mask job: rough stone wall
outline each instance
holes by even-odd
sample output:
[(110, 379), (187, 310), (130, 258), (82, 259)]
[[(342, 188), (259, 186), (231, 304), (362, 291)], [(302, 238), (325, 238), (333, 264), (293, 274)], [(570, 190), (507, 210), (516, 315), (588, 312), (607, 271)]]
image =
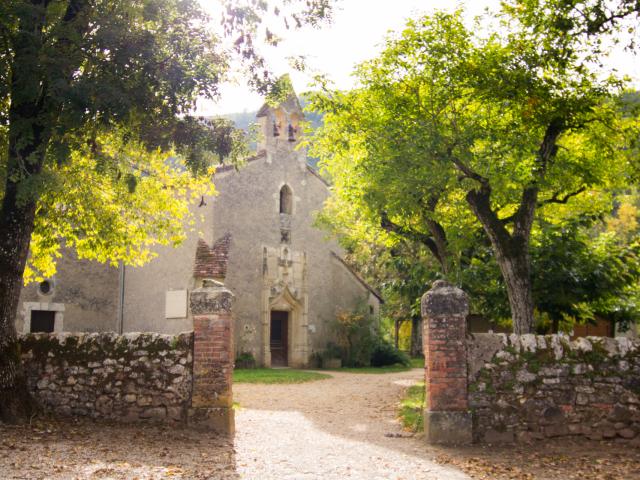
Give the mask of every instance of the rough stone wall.
[(115, 330), (117, 326), (119, 272), (118, 268), (109, 265), (87, 260), (79, 260), (73, 250), (64, 248), (57, 264), (57, 272), (54, 278), (54, 288), (51, 294), (43, 295), (38, 292), (38, 283), (31, 283), (22, 289), (16, 325), (18, 332), (24, 332), (25, 315), (31, 315), (24, 305), (31, 303), (34, 309), (41, 309), (48, 310), (47, 304), (63, 304), (63, 331), (96, 331)]
[(25, 366), (30, 390), (43, 406), (57, 414), (86, 416), (124, 421), (150, 420), (184, 422), (191, 400), (193, 357), (193, 333), (186, 333), (175, 336), (146, 333), (131, 333), (119, 336), (113, 333), (70, 333), (44, 334), (26, 334), (20, 337), (23, 361)]
[(640, 439), (640, 341), (621, 338), (588, 337), (570, 341), (568, 337), (560, 335), (540, 336), (531, 335), (475, 334), (467, 341), (467, 352), (469, 379), (469, 406), (473, 414), (474, 440), (491, 443), (498, 443), (574, 435), (582, 435), (592, 439)]

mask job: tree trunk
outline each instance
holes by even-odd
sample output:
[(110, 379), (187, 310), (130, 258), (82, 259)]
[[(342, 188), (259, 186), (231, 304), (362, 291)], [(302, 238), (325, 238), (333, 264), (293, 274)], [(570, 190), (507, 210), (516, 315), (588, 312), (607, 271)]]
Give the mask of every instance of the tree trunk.
[[(48, 91), (48, 79), (42, 64), (42, 44), (48, 1), (38, 0), (31, 3), (33, 8), (25, 9), (20, 18), (11, 70), (11, 90), (10, 95), (7, 170), (4, 193), (0, 210), (0, 419), (4, 421), (14, 421), (29, 414), (34, 405), (28, 391), (21, 363), (15, 323), (18, 305), (35, 217), (36, 207), (40, 194), (38, 182), (30, 182), (41, 173), (47, 148), (61, 103), (53, 100)], [(71, 19), (79, 12), (78, 1), (71, 1), (63, 20)], [(55, 70), (56, 81), (60, 81), (66, 74), (69, 79), (73, 71), (72, 65), (69, 71)], [(69, 42), (64, 38), (59, 38), (60, 46)]]
[[(507, 291), (512, 317), (514, 333), (518, 334), (529, 333), (533, 332), (533, 320), (534, 304), (533, 300), (528, 251), (519, 251), (515, 252), (507, 252), (512, 255), (505, 255), (506, 251), (496, 255), (496, 259), (502, 273)], [(504, 249), (501, 247), (494, 247), (497, 253)]]
[(25, 378), (21, 363), (15, 323), (24, 270), (28, 254), (30, 239), (34, 224), (35, 202), (29, 202), (20, 206), (17, 199), (17, 185), (8, 181), (8, 188), (3, 199), (0, 214), (0, 421), (11, 422), (27, 417), (33, 409), (34, 404), (28, 392)]
[(422, 347), (422, 320), (420, 316), (412, 318), (411, 340), (410, 355), (413, 357), (418, 357), (423, 355)]
[(532, 333), (534, 321), (534, 308), (531, 276), (530, 271), (529, 240), (537, 199), (537, 187), (533, 186), (524, 189), (520, 206), (514, 217), (514, 228), (512, 233), (507, 230), (503, 222), (491, 208), (491, 188), (485, 183), (480, 189), (469, 191), (466, 198), (474, 213), (482, 225), (490, 240), (506, 286), (512, 317), (514, 333), (519, 334)]
[(400, 325), (400, 321), (399, 319), (395, 319), (394, 324), (395, 329), (394, 336), (394, 344), (396, 349), (400, 348), (399, 347), (399, 335)]

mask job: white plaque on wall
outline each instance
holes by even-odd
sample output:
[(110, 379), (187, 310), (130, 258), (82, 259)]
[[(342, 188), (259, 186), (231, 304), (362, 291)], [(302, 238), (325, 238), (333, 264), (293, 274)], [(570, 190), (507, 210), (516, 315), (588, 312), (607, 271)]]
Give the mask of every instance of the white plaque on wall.
[(174, 290), (172, 291), (167, 291), (165, 299), (165, 318), (187, 318), (187, 290)]

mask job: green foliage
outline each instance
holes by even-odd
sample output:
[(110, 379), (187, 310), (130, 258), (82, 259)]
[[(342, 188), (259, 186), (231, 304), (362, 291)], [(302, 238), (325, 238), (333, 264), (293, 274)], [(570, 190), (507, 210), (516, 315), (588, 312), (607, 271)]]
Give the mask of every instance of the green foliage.
[(376, 343), (371, 352), (370, 359), (370, 363), (372, 367), (380, 367), (399, 364), (405, 366), (410, 366), (410, 360), (407, 354), (397, 349), (394, 345), (387, 341), (380, 338)]
[(422, 432), (424, 428), (425, 390), (425, 385), (423, 381), (408, 388), (400, 403), (399, 416), (405, 430), (413, 432)]
[(421, 368), (421, 369), (425, 367), (425, 361), (424, 357), (415, 357), (410, 359), (410, 366), (413, 368)]
[(410, 365), (408, 356), (394, 347), (384, 336), (374, 323), (374, 319), (368, 315), (365, 303), (352, 312), (340, 312), (332, 326), (335, 343), (329, 343), (323, 354), (323, 358), (341, 358), (343, 367), (378, 367), (398, 364), (405, 366)]
[(238, 164), (247, 154), (245, 134), (227, 120), (190, 117), (198, 98), (216, 99), (220, 82), (226, 77), (232, 57), (258, 76), (251, 82), (264, 92), (278, 85), (248, 38), (264, 26), (261, 11), (279, 9), (282, 20), (297, 16), (296, 26), (313, 25), (331, 16), (331, 5), (324, 0), (309, 2), (261, 2), (227, 1), (222, 20), (224, 36), (242, 35), (244, 40), (229, 46), (212, 30), (212, 21), (197, 0), (146, 0), (142, 2), (56, 0), (49, 2), (17, 0), (0, 4), (0, 199), (8, 192), (16, 206), (5, 206), (2, 215), (12, 215), (8, 210), (38, 204), (25, 281), (37, 280), (52, 275), (62, 244), (76, 249), (79, 257), (116, 264), (119, 260), (136, 266), (150, 259), (153, 244), (176, 245), (185, 237), (185, 230), (194, 228), (194, 216), (187, 206), (203, 195), (213, 194), (211, 183), (214, 166), (224, 162)]
[(246, 369), (234, 370), (233, 375), (233, 383), (268, 384), (292, 384), (303, 383), (331, 378), (331, 375), (315, 372), (291, 369), (274, 369), (259, 368), (255, 369)]
[(322, 361), (328, 359), (342, 359), (343, 353), (343, 349), (333, 342), (328, 342), (325, 349), (320, 353), (320, 358)]
[(236, 357), (235, 362), (235, 368), (238, 369), (256, 368), (256, 361), (252, 353), (248, 352), (242, 352)]
[(620, 239), (611, 233), (604, 233), (594, 236), (593, 229), (588, 228), (592, 223), (593, 219), (576, 219), (559, 225), (543, 224), (535, 236), (532, 257), (536, 306), (541, 313), (547, 314), (556, 326), (562, 321), (566, 323), (594, 321), (597, 315), (614, 321), (624, 327), (637, 320), (639, 315), (637, 300), (640, 277), (640, 245), (636, 242), (628, 244), (619, 244)]
[(333, 332), (336, 343), (340, 350), (343, 365), (348, 367), (367, 366), (369, 365), (371, 353), (375, 343), (375, 333), (373, 324), (373, 320), (366, 311), (364, 303), (361, 307), (352, 312), (343, 311), (338, 313), (331, 327)]
[(24, 273), (26, 282), (52, 275), (62, 244), (75, 249), (80, 257), (114, 264), (121, 260), (136, 266), (152, 258), (151, 246), (180, 243), (194, 219), (187, 206), (198, 196), (212, 194), (212, 166), (226, 159), (237, 161), (245, 155), (243, 135), (227, 122), (204, 122), (187, 116), (199, 97), (215, 98), (219, 81), (228, 67), (227, 56), (209, 26), (209, 20), (195, 0), (128, 2), (97, 2), (4, 2), (0, 8), (0, 23), (4, 42), (0, 51), (0, 91), (0, 145), (6, 146), (0, 152), (0, 197), (10, 196), (0, 216), (9, 216), (16, 208), (36, 209), (29, 264)]
[[(487, 292), (477, 307), (496, 316), (505, 316), (505, 292), (509, 294), (512, 310), (518, 299), (517, 289), (531, 296), (529, 248), (535, 215), (543, 221), (559, 220), (567, 209), (577, 217), (601, 206), (608, 190), (627, 186), (631, 175), (638, 129), (637, 116), (625, 112), (620, 103), (623, 81), (588, 68), (569, 36), (551, 48), (554, 38), (543, 29), (530, 28), (508, 8), (501, 29), (495, 28), (496, 17), (486, 17), (485, 29), (470, 30), (462, 21), (461, 13), (441, 13), (410, 20), (402, 32), (390, 36), (380, 56), (359, 66), (355, 73), (361, 87), (348, 92), (323, 89), (311, 96), (313, 109), (324, 113), (324, 123), (311, 141), (311, 153), (320, 157), (322, 166), (333, 182), (333, 192), (319, 221), (344, 237), (343, 244), (356, 252), (358, 242), (366, 243), (363, 252), (376, 250), (371, 245), (397, 249), (402, 242), (423, 243), (438, 260), (441, 272), (429, 266), (402, 279), (410, 289), (441, 275), (476, 292)], [(533, 312), (528, 312), (519, 328), (529, 329)], [(503, 282), (494, 274), (498, 266), (502, 275), (520, 275)], [(540, 2), (513, 2), (526, 4), (546, 12)], [(520, 262), (517, 269), (510, 268), (505, 260)], [(396, 285), (395, 292), (406, 299), (402, 286)], [(422, 262), (426, 255), (412, 256)]]

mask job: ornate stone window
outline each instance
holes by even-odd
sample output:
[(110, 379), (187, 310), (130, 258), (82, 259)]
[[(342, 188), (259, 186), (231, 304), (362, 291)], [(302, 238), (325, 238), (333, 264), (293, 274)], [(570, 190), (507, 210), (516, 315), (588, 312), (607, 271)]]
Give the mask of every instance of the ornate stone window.
[(293, 201), (293, 197), (292, 192), (289, 186), (285, 184), (282, 187), (280, 191), (280, 198), (279, 209), (280, 213), (288, 214), (292, 214)]

